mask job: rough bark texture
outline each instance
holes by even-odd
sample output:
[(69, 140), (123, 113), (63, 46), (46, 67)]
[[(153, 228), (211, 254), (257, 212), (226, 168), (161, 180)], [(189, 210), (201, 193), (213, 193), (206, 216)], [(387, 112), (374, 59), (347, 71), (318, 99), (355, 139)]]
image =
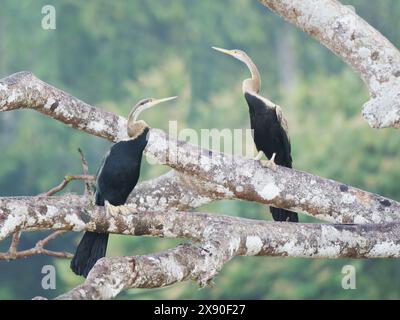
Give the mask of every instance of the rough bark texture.
[[(400, 206), (398, 202), (329, 180), (306, 173), (278, 166), (270, 167), (263, 166), (260, 162), (238, 156), (233, 156), (205, 149), (174, 139), (157, 129), (151, 129), (149, 141), (144, 153), (153, 157), (160, 163), (165, 164), (175, 169), (155, 179), (138, 185), (131, 196), (130, 201), (138, 211), (187, 210), (220, 199), (238, 199), (263, 203), (294, 210), (300, 210), (323, 220), (342, 223), (371, 223), (392, 222), (399, 218)], [(33, 109), (85, 132), (114, 141), (125, 138), (125, 119), (89, 105), (39, 80), (30, 73), (22, 72), (0, 80), (3, 88), (0, 92), (0, 112), (21, 108)], [(42, 105), (49, 105), (48, 99), (58, 101), (57, 108), (50, 109)], [(97, 125), (86, 125), (102, 117), (106, 118)], [(9, 100), (8, 96), (15, 97)]]
[(335, 0), (258, 0), (264, 5), (301, 29), (324, 45), (342, 59), (358, 73), (367, 85), (370, 92), (371, 99), (363, 105), (363, 116), (373, 128), (393, 127), (400, 128), (400, 51), (380, 33), (359, 16), (352, 7), (346, 6)]
[[(26, 208), (20, 211), (16, 210), (0, 223), (0, 241), (17, 230), (25, 230), (36, 231), (55, 229), (81, 231), (93, 231), (140, 236), (145, 235), (150, 236), (176, 238), (183, 238), (196, 242), (206, 243), (215, 241), (221, 243), (233, 239), (229, 246), (238, 245), (234, 255), (260, 255), (333, 258), (346, 257), (360, 258), (395, 257), (400, 256), (400, 224), (394, 223), (361, 225), (357, 224), (320, 224), (282, 223), (261, 221), (229, 216), (221, 216), (196, 212), (185, 212), (179, 211), (159, 212), (155, 211), (137, 212), (135, 208), (129, 205), (113, 208), (94, 207), (90, 202), (74, 195), (68, 195), (59, 197), (25, 198)], [(10, 202), (16, 208), (16, 202)]]
[[(227, 199), (238, 199), (268, 204), (288, 209), (299, 210), (326, 221), (346, 223), (372, 223), (398, 221), (400, 217), (400, 203), (392, 200), (323, 178), (318, 177), (311, 174), (278, 166), (267, 167), (258, 161), (212, 151), (170, 138), (161, 131), (156, 129), (152, 129), (146, 152), (165, 164), (180, 172), (203, 181), (203, 187), (209, 187), (218, 193), (217, 198), (223, 196)], [(209, 194), (210, 200), (214, 199), (213, 194)]]
[(332, 225), (280, 223), (252, 220), (228, 216), (218, 216), (202, 213), (174, 212), (152, 212), (138, 213), (130, 206), (119, 207), (117, 211), (100, 208), (93, 210), (89, 207), (67, 206), (65, 203), (77, 201), (76, 196), (65, 196), (63, 203), (58, 199), (44, 198), (40, 201), (32, 201), (27, 213), (22, 214), (19, 223), (29, 230), (63, 229), (68, 230), (85, 230), (144, 236), (183, 238), (199, 243), (199, 245), (185, 244), (164, 252), (144, 256), (105, 258), (99, 261), (89, 275), (84, 284), (57, 298), (60, 299), (108, 299), (114, 297), (120, 292), (129, 288), (150, 288), (161, 287), (185, 280), (195, 280), (203, 287), (212, 280), (226, 262), (238, 255), (250, 256), (257, 255), (323, 258), (363, 258), (400, 257), (400, 224), (368, 225)]

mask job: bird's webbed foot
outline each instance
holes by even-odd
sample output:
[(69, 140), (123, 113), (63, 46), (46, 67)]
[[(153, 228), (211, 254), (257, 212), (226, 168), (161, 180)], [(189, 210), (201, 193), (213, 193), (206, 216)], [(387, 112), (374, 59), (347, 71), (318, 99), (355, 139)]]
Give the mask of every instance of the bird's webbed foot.
[(124, 205), (116, 206), (115, 206), (111, 204), (106, 200), (105, 203), (105, 208), (106, 212), (112, 216), (117, 216), (117, 215), (129, 213), (130, 210)]
[(269, 168), (275, 171), (276, 171), (277, 167), (277, 165), (275, 162), (276, 153), (273, 153), (272, 158), (266, 161), (265, 160), (261, 160), (262, 155), (264, 154), (263, 151), (259, 151), (259, 152), (255, 158), (255, 160), (260, 161), (261, 165), (265, 167)]

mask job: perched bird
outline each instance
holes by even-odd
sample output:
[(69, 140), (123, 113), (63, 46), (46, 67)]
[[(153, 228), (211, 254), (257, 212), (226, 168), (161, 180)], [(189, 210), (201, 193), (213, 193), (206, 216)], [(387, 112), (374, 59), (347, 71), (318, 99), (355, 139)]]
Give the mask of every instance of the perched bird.
[[(245, 52), (240, 50), (229, 50), (213, 47), (213, 49), (231, 56), (245, 63), (250, 71), (251, 77), (243, 81), (242, 88), (243, 93), (249, 107), (250, 121), (253, 132), (253, 137), (256, 147), (259, 153), (255, 159), (260, 160), (263, 153), (273, 162), (279, 165), (291, 168), (292, 166), (291, 147), (289, 139), (287, 122), (280, 107), (267, 99), (259, 95), (261, 81), (259, 72), (255, 64)], [(279, 208), (269, 207), (275, 221), (283, 221), (298, 222), (298, 215), (294, 212)]]
[[(119, 142), (113, 145), (105, 156), (99, 169), (97, 175), (95, 201), (96, 206), (105, 206), (107, 201), (111, 207), (123, 205), (136, 185), (139, 177), (142, 155), (148, 141), (149, 126), (143, 121), (137, 119), (141, 112), (160, 103), (174, 99), (177, 97), (170, 97), (163, 99), (144, 99), (137, 103), (133, 108), (128, 117), (127, 126), (128, 139)], [(109, 234), (86, 231), (79, 244), (70, 265), (71, 268), (74, 273), (86, 277), (99, 258), (105, 257)]]

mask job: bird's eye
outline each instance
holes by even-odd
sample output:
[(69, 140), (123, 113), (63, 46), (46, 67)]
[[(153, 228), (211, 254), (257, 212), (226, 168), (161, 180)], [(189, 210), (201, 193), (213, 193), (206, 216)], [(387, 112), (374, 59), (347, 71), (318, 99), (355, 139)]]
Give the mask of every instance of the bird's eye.
[(142, 100), (139, 104), (140, 106), (150, 102), (153, 100), (151, 99), (146, 99)]

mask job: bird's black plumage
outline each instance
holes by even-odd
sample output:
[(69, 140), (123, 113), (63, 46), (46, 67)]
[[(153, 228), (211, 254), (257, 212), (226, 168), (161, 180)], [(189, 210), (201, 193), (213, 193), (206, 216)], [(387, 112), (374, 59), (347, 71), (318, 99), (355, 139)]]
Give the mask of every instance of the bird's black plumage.
[(96, 204), (102, 206), (106, 200), (111, 204), (115, 206), (122, 205), (126, 202), (127, 198), (137, 183), (140, 172), (140, 167), (143, 151), (147, 144), (147, 140), (146, 136), (149, 130), (147, 127), (139, 136), (134, 139), (125, 141), (121, 141), (112, 146), (109, 153), (104, 160), (104, 162), (99, 171), (97, 181), (96, 200)]
[[(99, 206), (104, 206), (106, 201), (115, 206), (123, 205), (136, 185), (139, 178), (142, 157), (143, 151), (147, 144), (147, 136), (149, 129), (147, 126), (140, 135), (133, 139), (119, 142), (113, 145), (103, 160), (97, 175), (95, 204)], [(108, 234), (92, 232), (85, 232), (81, 241), (71, 262), (71, 268), (76, 274), (86, 277), (96, 262), (96, 261), (105, 256), (108, 239)]]
[[(287, 133), (278, 117), (275, 106), (270, 106), (262, 99), (258, 95), (251, 92), (245, 92), (245, 98), (248, 104), (249, 108), (251, 128), (253, 129), (253, 138), (258, 151), (263, 151), (268, 158), (271, 158), (274, 153), (276, 154), (275, 159), (276, 164), (290, 168), (292, 167), (291, 146)], [(277, 221), (285, 221), (298, 222), (298, 218), (297, 213), (289, 211), (284, 209), (271, 207), (270, 209), (274, 220)]]

